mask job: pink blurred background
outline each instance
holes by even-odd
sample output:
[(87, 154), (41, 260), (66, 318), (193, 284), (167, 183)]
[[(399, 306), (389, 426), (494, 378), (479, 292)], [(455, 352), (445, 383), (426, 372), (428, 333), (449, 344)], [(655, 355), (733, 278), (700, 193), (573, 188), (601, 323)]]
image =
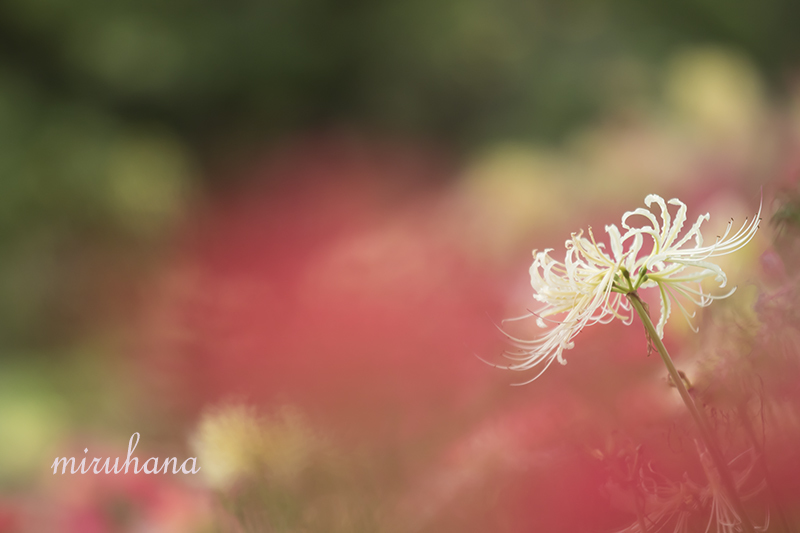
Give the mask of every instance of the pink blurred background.
[[(745, 502), (757, 521), (771, 520), (769, 531), (787, 531), (800, 520), (800, 428), (797, 283), (800, 146), (800, 93), (791, 81), (774, 82), (768, 62), (725, 42), (711, 47), (687, 41), (664, 49), (657, 64), (621, 53), (605, 59), (630, 97), (596, 101), (594, 111), (545, 131), (520, 135), (504, 111), (484, 102), (485, 117), (465, 116), (464, 139), (446, 127), (460, 124), (442, 108), (441, 122), (420, 122), (408, 129), (384, 116), (332, 111), (300, 90), (275, 89), (286, 107), (251, 104), (265, 114), (249, 122), (225, 106), (226, 98), (248, 103), (250, 92), (191, 92), (177, 81), (141, 80), (121, 67), (117, 72), (78, 41), (66, 65), (109, 90), (101, 112), (65, 101), (73, 86), (54, 83), (51, 94), (28, 88), (14, 63), (47, 64), (48, 43), (28, 58), (14, 47), (54, 22), (36, 10), (11, 9), (20, 29), (0, 45), (0, 103), (47, 100), (50, 110), (25, 144), (29, 159), (1, 167), (21, 176), (6, 187), (3, 282), (3, 355), (0, 361), (0, 532), (99, 532), (323, 531), (328, 532), (613, 532), (636, 526), (632, 476), (646, 465), (667, 479), (704, 484), (692, 426), (657, 356), (649, 356), (642, 324), (593, 326), (580, 334), (565, 366), (555, 365), (530, 385), (516, 386), (532, 376), (492, 367), (508, 344), (496, 326), (534, 306), (528, 273), (532, 249), (561, 248), (572, 231), (613, 223), (652, 192), (688, 203), (690, 220), (709, 211), (708, 239), (763, 208), (764, 222), (755, 240), (722, 264), (738, 293), (697, 314), (698, 335), (676, 316), (669, 324), (665, 340), (733, 456), (755, 444), (763, 453), (758, 472), (770, 482)], [(132, 433), (141, 433), (138, 457), (198, 457), (199, 474), (52, 474), (53, 457), (124, 457)], [(361, 90), (394, 105), (389, 117), (406, 116), (386, 87), (365, 83)], [(174, 35), (194, 34), (164, 14), (164, 52)], [(237, 62), (227, 69), (242, 77), (241, 87), (260, 87)], [(330, 113), (321, 120), (299, 120), (313, 103)], [(547, 115), (548, 99), (532, 102), (531, 122)], [(523, 322), (509, 328), (523, 337), (536, 334), (536, 324)], [(60, 189), (41, 177), (73, 172)], [(175, 67), (190, 81), (200, 73), (176, 59)], [(137, 57), (133, 30), (118, 21), (131, 40), (128, 59)], [(416, 106), (419, 112), (443, 107), (445, 98)], [(269, 129), (280, 108), (293, 119)], [(63, 153), (50, 167), (37, 167), (47, 154)], [(647, 514), (668, 503), (645, 501)], [(481, 80), (460, 80), (468, 86), (480, 93)], [(471, 101), (453, 101), (454, 116)]]

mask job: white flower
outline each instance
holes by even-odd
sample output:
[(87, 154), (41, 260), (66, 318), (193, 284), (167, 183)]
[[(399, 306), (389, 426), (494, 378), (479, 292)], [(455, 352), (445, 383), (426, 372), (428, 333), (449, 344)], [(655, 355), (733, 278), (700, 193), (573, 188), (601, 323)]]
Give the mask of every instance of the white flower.
[[(729, 296), (735, 289), (715, 296), (703, 288), (702, 281), (712, 277), (722, 289), (727, 283), (726, 273), (709, 259), (739, 250), (752, 239), (758, 228), (761, 207), (754, 219), (731, 235), (732, 221), (728, 223), (725, 233), (712, 244), (704, 247), (701, 224), (709, 219), (709, 214), (703, 215), (681, 236), (686, 219), (686, 205), (676, 198), (665, 202), (659, 195), (648, 195), (644, 200), (648, 209), (638, 208), (623, 215), (621, 222), (624, 234), (614, 223), (605, 227), (610, 246), (597, 242), (590, 227), (587, 239), (582, 232), (575, 233), (565, 242), (566, 251), (564, 261), (560, 262), (549, 256), (552, 249), (533, 252), (534, 258), (530, 271), (534, 297), (543, 306), (529, 314), (512, 320), (535, 317), (538, 326), (548, 331), (531, 340), (516, 338), (503, 331), (517, 350), (503, 354), (514, 362), (504, 368), (515, 370), (528, 370), (543, 365), (535, 376), (525, 383), (535, 380), (556, 360), (566, 365), (563, 352), (574, 347), (573, 339), (587, 326), (619, 319), (628, 325), (632, 322), (634, 312), (626, 296), (642, 288), (659, 288), (661, 304), (661, 315), (657, 325), (657, 333), (661, 338), (674, 302), (689, 323), (694, 315), (686, 309), (685, 300), (704, 308), (714, 300)], [(673, 219), (667, 204), (678, 207)], [(638, 219), (644, 224), (638, 227), (630, 223)], [(653, 213), (652, 204), (657, 204), (660, 213)]]

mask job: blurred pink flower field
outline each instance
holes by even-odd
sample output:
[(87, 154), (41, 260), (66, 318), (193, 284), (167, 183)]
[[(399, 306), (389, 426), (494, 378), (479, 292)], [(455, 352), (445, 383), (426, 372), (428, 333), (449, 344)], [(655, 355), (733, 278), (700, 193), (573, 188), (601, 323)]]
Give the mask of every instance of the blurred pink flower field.
[[(695, 334), (676, 311), (663, 336), (695, 402), (708, 416), (741, 491), (744, 507), (759, 531), (794, 531), (800, 521), (800, 282), (799, 123), (776, 124), (768, 108), (732, 115), (691, 100), (666, 123), (646, 113), (624, 122), (599, 122), (559, 149), (505, 144), (464, 159), (437, 148), (328, 131), (290, 139), (229, 172), (226, 187), (192, 195), (159, 249), (111, 341), (119, 362), (106, 379), (122, 397), (107, 401), (115, 426), (105, 431), (89, 425), (60, 429), (41, 456), (82, 457), (84, 446), (103, 457), (123, 456), (130, 433), (142, 433), (138, 457), (198, 457), (198, 475), (51, 475), (45, 462), (14, 496), (0, 496), (0, 533), (39, 531), (88, 532), (524, 532), (740, 531), (737, 519), (723, 513), (726, 503), (692, 422), (640, 322), (597, 324), (580, 332), (564, 366), (555, 365), (529, 385), (530, 374), (494, 368), (508, 344), (498, 327), (503, 319), (524, 314), (535, 305), (528, 275), (532, 248), (563, 250), (563, 240), (581, 227), (601, 228), (655, 193), (687, 202), (690, 221), (709, 211), (709, 241), (733, 218), (739, 224), (763, 203), (763, 221), (755, 238), (735, 254), (719, 259), (737, 293), (697, 312)], [(539, 332), (534, 320), (509, 325), (515, 335), (530, 338)], [(658, 295), (642, 291), (652, 310), (658, 308)], [(608, 246), (604, 231), (593, 233)]]

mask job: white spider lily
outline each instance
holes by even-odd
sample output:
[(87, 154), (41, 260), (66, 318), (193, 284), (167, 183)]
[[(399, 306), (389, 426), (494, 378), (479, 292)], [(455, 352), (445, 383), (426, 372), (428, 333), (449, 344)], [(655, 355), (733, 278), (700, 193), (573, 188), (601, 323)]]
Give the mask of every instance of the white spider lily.
[[(727, 285), (727, 277), (720, 267), (708, 259), (737, 251), (747, 244), (756, 233), (760, 220), (761, 206), (752, 221), (744, 223), (738, 231), (731, 235), (733, 220), (728, 223), (725, 233), (709, 246), (703, 246), (703, 238), (700, 229), (702, 223), (710, 218), (710, 214), (701, 215), (681, 239), (677, 239), (686, 221), (686, 205), (678, 199), (672, 199), (666, 203), (658, 195), (647, 195), (644, 203), (649, 207), (655, 202), (660, 208), (662, 222), (660, 226), (651, 211), (639, 208), (622, 216), (622, 227), (629, 228), (627, 222), (630, 217), (638, 215), (646, 217), (650, 224), (634, 230), (652, 237), (653, 249), (649, 256), (638, 259), (631, 271), (644, 273), (646, 279), (640, 286), (645, 288), (658, 286), (661, 295), (661, 316), (657, 325), (657, 332), (663, 339), (663, 330), (671, 311), (671, 301), (675, 302), (690, 325), (694, 313), (689, 314), (677, 296), (683, 296), (698, 306), (706, 307), (715, 299), (726, 298), (735, 292), (735, 287), (725, 294), (713, 295), (702, 288), (702, 281), (712, 277), (719, 285), (719, 289)], [(673, 222), (668, 211), (667, 203), (678, 206), (678, 211)]]
[[(587, 326), (619, 319), (628, 325), (632, 322), (634, 312), (626, 296), (640, 288), (656, 287), (660, 290), (661, 314), (656, 331), (661, 338), (674, 301), (690, 325), (694, 313), (688, 312), (680, 297), (702, 307), (709, 305), (713, 300), (729, 296), (735, 289), (716, 296), (702, 288), (703, 279), (712, 278), (723, 288), (727, 282), (726, 273), (709, 259), (739, 250), (751, 240), (757, 231), (761, 208), (754, 219), (731, 235), (732, 221), (728, 225), (724, 234), (711, 245), (705, 247), (700, 229), (703, 222), (709, 219), (709, 214), (701, 215), (690, 229), (681, 235), (686, 219), (686, 205), (675, 198), (665, 202), (659, 195), (648, 195), (644, 200), (648, 209), (639, 208), (624, 214), (621, 223), (624, 233), (614, 224), (606, 226), (611, 250), (602, 243), (597, 243), (590, 227), (588, 240), (581, 232), (572, 234), (565, 244), (566, 250), (564, 261), (560, 262), (549, 256), (552, 249), (533, 252), (534, 259), (530, 272), (535, 299), (543, 304), (539, 309), (515, 320), (536, 316), (538, 326), (548, 330), (530, 341), (506, 334), (518, 351), (507, 351), (504, 355), (515, 362), (505, 367), (514, 370), (528, 370), (542, 365), (537, 374), (525, 383), (535, 380), (556, 360), (566, 365), (563, 352), (574, 347), (573, 338)], [(633, 220), (644, 217), (644, 224), (638, 227), (629, 223)], [(666, 204), (678, 207), (674, 220)], [(650, 253), (641, 253), (645, 243), (653, 244)], [(661, 213), (653, 213), (652, 205), (657, 204)]]

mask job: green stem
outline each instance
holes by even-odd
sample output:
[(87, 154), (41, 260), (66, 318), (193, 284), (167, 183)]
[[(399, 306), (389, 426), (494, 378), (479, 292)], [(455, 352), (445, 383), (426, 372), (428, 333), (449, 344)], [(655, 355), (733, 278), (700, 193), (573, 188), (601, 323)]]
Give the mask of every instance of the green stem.
[(672, 379), (673, 383), (678, 390), (683, 401), (699, 429), (700, 434), (719, 474), (723, 488), (735, 512), (739, 516), (744, 533), (755, 533), (754, 527), (747, 516), (738, 494), (727, 464), (722, 453), (703, 410), (697, 408), (670, 356), (648, 314), (641, 299), (635, 291), (627, 294), (629, 300), (640, 317), (650, 338), (655, 345)]

